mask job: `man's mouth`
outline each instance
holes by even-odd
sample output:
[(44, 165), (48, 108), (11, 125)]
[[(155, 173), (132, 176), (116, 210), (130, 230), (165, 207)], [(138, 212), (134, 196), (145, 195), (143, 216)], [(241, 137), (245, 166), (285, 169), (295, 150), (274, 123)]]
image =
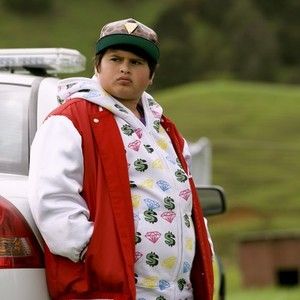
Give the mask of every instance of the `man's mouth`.
[(119, 77), (117, 79), (118, 82), (125, 83), (131, 83), (132, 81), (129, 77), (123, 76)]

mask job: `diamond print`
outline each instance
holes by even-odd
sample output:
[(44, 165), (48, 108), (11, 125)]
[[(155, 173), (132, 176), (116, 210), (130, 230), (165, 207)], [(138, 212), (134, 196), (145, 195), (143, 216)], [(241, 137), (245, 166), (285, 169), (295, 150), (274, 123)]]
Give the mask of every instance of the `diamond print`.
[(156, 243), (160, 237), (161, 235), (161, 233), (157, 231), (153, 231), (151, 232), (147, 232), (145, 236), (145, 237), (153, 243)]
[(170, 223), (172, 223), (172, 222), (174, 219), (176, 215), (177, 214), (171, 211), (168, 211), (163, 213), (162, 212), (161, 216), (163, 219)]

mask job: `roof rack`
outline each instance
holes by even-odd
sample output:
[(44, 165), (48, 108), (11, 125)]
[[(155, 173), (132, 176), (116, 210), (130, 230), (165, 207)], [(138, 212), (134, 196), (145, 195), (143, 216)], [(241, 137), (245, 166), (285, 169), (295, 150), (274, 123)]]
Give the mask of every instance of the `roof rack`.
[(18, 71), (22, 72), (26, 71), (37, 75), (65, 73), (76, 73), (85, 70), (86, 58), (78, 50), (63, 48), (8, 48), (6, 49), (0, 49), (0, 70), (10, 71), (13, 72)]

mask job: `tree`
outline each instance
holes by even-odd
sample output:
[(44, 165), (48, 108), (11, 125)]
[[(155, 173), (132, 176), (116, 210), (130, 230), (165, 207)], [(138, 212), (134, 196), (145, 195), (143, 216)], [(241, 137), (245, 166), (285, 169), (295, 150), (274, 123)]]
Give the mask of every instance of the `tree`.
[(276, 38), (275, 32), (256, 7), (250, 0), (234, 0), (232, 8), (226, 16), (226, 33), (231, 45), (231, 70), (240, 78), (254, 80), (275, 80), (275, 72), (278, 66), (278, 44)]
[(161, 64), (157, 73), (157, 81), (159, 82), (160, 88), (168, 86), (174, 85), (193, 80), (195, 64), (193, 64), (193, 59), (190, 54), (192, 53), (193, 49), (191, 49), (191, 35), (192, 33), (190, 23), (191, 21), (188, 8), (180, 2), (167, 8), (160, 16), (157, 21), (154, 29), (159, 32), (161, 56), (160, 60)]
[(300, 2), (297, 0), (272, 0), (266, 1), (254, 0), (257, 6), (268, 20), (272, 23), (275, 29), (279, 47), (279, 56), (281, 68), (280, 71), (280, 79), (290, 82), (300, 83), (300, 57), (299, 53), (300, 45)]

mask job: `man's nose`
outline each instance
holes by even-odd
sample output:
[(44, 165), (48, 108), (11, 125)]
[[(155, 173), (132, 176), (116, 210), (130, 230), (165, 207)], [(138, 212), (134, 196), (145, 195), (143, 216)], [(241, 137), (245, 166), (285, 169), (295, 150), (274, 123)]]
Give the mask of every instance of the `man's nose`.
[(125, 73), (129, 73), (130, 69), (129, 71), (129, 66), (128, 62), (124, 61), (121, 65), (120, 69), (122, 73), (127, 74)]

